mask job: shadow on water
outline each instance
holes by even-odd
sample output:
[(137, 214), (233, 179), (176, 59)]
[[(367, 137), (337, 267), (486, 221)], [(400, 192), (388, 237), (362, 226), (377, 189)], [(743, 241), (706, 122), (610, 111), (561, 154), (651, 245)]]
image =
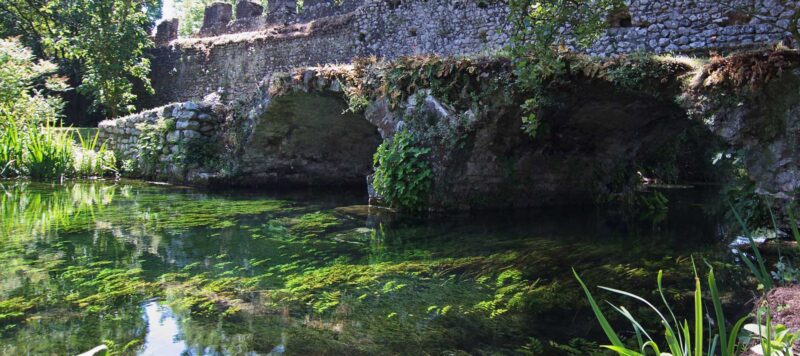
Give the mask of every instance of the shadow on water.
[[(262, 193), (235, 191), (208, 192), (130, 182), (72, 182), (62, 185), (7, 181), (0, 188), (0, 264), (0, 354), (79, 353), (102, 343), (123, 354), (332, 354), (507, 353), (586, 354), (604, 339), (571, 273), (574, 267), (589, 284), (623, 288), (655, 301), (655, 275), (664, 269), (668, 297), (679, 307), (689, 304), (691, 285), (691, 258), (703, 259), (715, 267), (728, 304), (739, 305), (750, 296), (736, 281), (743, 279), (721, 240), (715, 191), (690, 190), (669, 192), (669, 211), (633, 216), (611, 210), (570, 208), (522, 211), (483, 212), (436, 217), (423, 220), (397, 216), (357, 205), (364, 201), (362, 193), (312, 194), (308, 192)], [(646, 309), (631, 310), (647, 319)], [(612, 322), (624, 327), (623, 320), (612, 317)], [(597, 291), (598, 297), (620, 301)]]

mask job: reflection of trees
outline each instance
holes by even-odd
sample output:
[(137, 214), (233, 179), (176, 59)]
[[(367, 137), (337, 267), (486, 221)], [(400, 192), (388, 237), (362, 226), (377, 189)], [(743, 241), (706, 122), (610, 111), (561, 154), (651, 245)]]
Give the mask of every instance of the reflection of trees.
[(22, 182), (16, 182), (7, 186), (0, 183), (0, 218), (0, 229), (3, 233), (3, 239), (21, 239), (46, 238), (55, 230), (69, 231), (78, 228), (85, 228), (97, 212), (101, 211), (113, 201), (118, 187), (114, 185), (87, 183), (77, 183), (53, 189), (50, 185)]
[(75, 355), (86, 351), (108, 340), (113, 341), (121, 350), (126, 344), (130, 344), (129, 349), (125, 354), (132, 354), (147, 332), (147, 325), (141, 315), (141, 307), (137, 305), (120, 305), (113, 315), (103, 315), (95, 314), (81, 315), (77, 313), (60, 310), (42, 314), (35, 320), (28, 322), (25, 328), (21, 328), (5, 335), (0, 347), (0, 354), (9, 355), (62, 354)]

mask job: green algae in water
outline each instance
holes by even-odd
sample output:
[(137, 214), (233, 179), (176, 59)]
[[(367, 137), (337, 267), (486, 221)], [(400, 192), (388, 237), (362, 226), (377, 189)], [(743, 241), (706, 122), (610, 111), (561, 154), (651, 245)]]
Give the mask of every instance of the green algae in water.
[[(5, 181), (0, 199), (0, 264), (0, 354), (53, 353), (77, 354), (103, 343), (119, 354), (135, 354), (144, 350), (188, 351), (198, 354), (224, 354), (284, 352), (288, 354), (378, 354), (503, 353), (588, 354), (602, 338), (569, 269), (575, 266), (592, 285), (603, 284), (652, 296), (652, 281), (658, 270), (664, 270), (669, 297), (680, 304), (692, 287), (684, 277), (691, 274), (690, 256), (706, 259), (718, 272), (722, 281), (739, 273), (722, 245), (716, 244), (714, 218), (699, 214), (699, 207), (680, 216), (680, 209), (655, 227), (623, 224), (615, 217), (570, 212), (502, 214), (444, 218), (426, 221), (380, 219), (375, 216), (347, 213), (337, 201), (351, 198), (276, 198), (248, 193), (210, 193), (129, 182), (72, 182), (60, 185)], [(727, 279), (727, 299), (736, 300), (734, 278)], [(159, 340), (157, 333), (172, 334)]]

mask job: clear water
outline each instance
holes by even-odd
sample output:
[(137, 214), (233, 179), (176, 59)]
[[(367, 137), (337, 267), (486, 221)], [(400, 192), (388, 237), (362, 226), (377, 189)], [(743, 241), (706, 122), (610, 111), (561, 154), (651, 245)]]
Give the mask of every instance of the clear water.
[[(714, 265), (727, 301), (735, 301), (748, 289), (734, 284), (740, 273), (720, 236), (716, 193), (696, 190), (669, 193), (670, 210), (662, 214), (623, 214), (612, 211), (576, 208), (466, 214), (413, 219), (358, 205), (366, 200), (360, 192), (318, 193), (209, 192), (131, 182), (73, 182), (58, 184), (0, 181), (0, 354), (78, 354), (104, 343), (117, 353), (149, 355), (280, 354), (295, 355), (318, 354), (587, 354), (605, 341), (571, 272), (574, 267), (591, 286), (602, 285), (625, 289), (654, 300), (657, 270), (664, 270), (668, 296), (681, 312), (689, 305), (688, 293), (692, 287), (691, 258)], [(596, 296), (618, 303), (623, 301), (595, 290)], [(613, 322), (624, 330), (626, 323), (609, 312)], [(645, 309), (633, 307), (632, 311), (648, 321)]]

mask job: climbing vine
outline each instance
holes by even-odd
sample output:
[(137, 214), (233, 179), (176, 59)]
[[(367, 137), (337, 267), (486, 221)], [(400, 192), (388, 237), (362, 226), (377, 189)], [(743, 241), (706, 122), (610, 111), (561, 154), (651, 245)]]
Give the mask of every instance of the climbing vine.
[(523, 130), (531, 136), (535, 136), (540, 124), (537, 114), (538, 109), (547, 104), (549, 88), (558, 84), (567, 67), (563, 54), (572, 47), (588, 47), (602, 35), (608, 25), (607, 16), (625, 4), (620, 0), (575, 0), (571, 1), (555, 0), (510, 0), (509, 5), (509, 14), (508, 19), (512, 26), (510, 51), (518, 79), (516, 83), (522, 90), (530, 93), (521, 106), (523, 110)]
[(401, 130), (390, 140), (385, 141), (379, 146), (374, 158), (375, 171), (373, 185), (376, 192), (381, 195), (390, 206), (412, 211), (419, 211), (424, 208), (431, 186), (432, 170), (429, 163), (426, 159), (431, 149), (417, 145), (415, 138), (412, 133), (406, 130)]
[(151, 174), (157, 171), (161, 164), (159, 159), (161, 152), (166, 144), (166, 134), (175, 129), (175, 121), (171, 119), (165, 119), (154, 124), (148, 123), (142, 123), (137, 125), (137, 129), (141, 131), (137, 144), (138, 159), (135, 164), (126, 164), (126, 170), (132, 170), (137, 171), (142, 174)]

